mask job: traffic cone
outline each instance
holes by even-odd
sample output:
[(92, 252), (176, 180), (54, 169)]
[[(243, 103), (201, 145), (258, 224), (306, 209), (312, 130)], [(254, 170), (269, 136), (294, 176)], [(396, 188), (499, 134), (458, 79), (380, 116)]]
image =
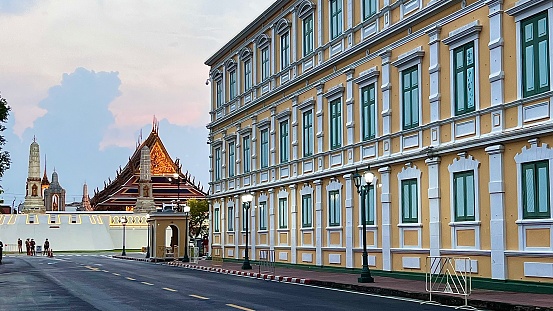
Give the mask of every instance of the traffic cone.
[(53, 254), (53, 250), (51, 249), (49, 249), (48, 256), (49, 257), (51, 258), (54, 257)]

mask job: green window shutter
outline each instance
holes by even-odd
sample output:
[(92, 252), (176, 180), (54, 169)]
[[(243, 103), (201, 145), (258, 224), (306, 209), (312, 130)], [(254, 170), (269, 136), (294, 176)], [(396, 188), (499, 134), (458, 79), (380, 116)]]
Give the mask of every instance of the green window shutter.
[(455, 221), (475, 221), (475, 194), (474, 171), (467, 171), (463, 172), (455, 173), (453, 179), (454, 187), (454, 194), (453, 192), (454, 199)]
[(340, 226), (341, 222), (341, 202), (339, 192), (338, 190), (334, 190), (329, 192), (329, 216), (328, 214), (329, 220), (329, 226)]
[(402, 72), (403, 84), (403, 94), (402, 98), (403, 102), (403, 129), (409, 129), (417, 127), (419, 124), (419, 104), (418, 71), (418, 66), (414, 66), (408, 69), (407, 69)]
[(267, 228), (267, 217), (266, 202), (264, 201), (265, 202), (260, 202), (259, 209), (259, 229), (262, 230), (266, 230)]
[(522, 182), (523, 210), (523, 218), (528, 219), (535, 219), (550, 218), (550, 203), (549, 199), (550, 195), (548, 165), (548, 161), (540, 161), (522, 164)]
[(418, 223), (418, 200), (417, 179), (411, 179), (409, 180), (403, 180), (401, 184), (402, 184), (402, 223)]
[(550, 68), (548, 34), (549, 30), (548, 23), (547, 11), (528, 18), (521, 22), (522, 69), (523, 77), (523, 96), (526, 97), (542, 93), (550, 90), (550, 85), (549, 76)]
[(249, 136), (243, 138), (243, 157), (242, 161), (243, 163), (243, 173), (246, 173), (250, 172), (250, 161), (251, 156), (250, 141)]
[(262, 56), (262, 81), (264, 81), (269, 78), (270, 74), (270, 70), (269, 53), (269, 48), (267, 47), (265, 48), (263, 48), (261, 52)]
[(260, 150), (261, 154), (261, 162), (260, 164), (261, 168), (265, 168), (268, 167), (269, 146), (268, 143), (268, 129), (265, 129), (261, 131), (261, 146)]
[(287, 224), (288, 212), (287, 199), (285, 198), (279, 198), (279, 216), (278, 214), (279, 222), (279, 228), (281, 229), (285, 229), (288, 227)]
[(236, 96), (236, 71), (234, 70), (230, 72), (229, 86), (230, 100), (233, 100)]
[(234, 142), (230, 142), (228, 146), (229, 150), (229, 158), (228, 169), (229, 177), (233, 177), (235, 174), (235, 162), (236, 164), (235, 156), (235, 144)]
[(216, 148), (215, 151), (215, 180), (217, 181), (221, 179), (221, 150), (220, 148)]
[[(374, 225), (375, 221), (375, 190), (373, 185), (370, 185), (368, 189), (368, 193), (365, 197), (366, 201), (365, 202), (365, 221), (366, 225)], [(362, 220), (359, 222), (362, 223)]]
[(364, 20), (366, 20), (372, 16), (376, 14), (376, 0), (363, 0), (363, 14)]
[(280, 163), (284, 163), (288, 162), (289, 158), (289, 140), (288, 125), (288, 121), (286, 120), (287, 121), (282, 121), (280, 124)]
[(214, 220), (213, 218), (214, 226), (214, 232), (220, 232), (220, 222), (219, 224), (220, 218), (219, 213), (220, 213), (218, 208), (217, 208), (215, 209), (214, 210)]
[(310, 15), (303, 20), (303, 55), (304, 57), (313, 52), (313, 15)]
[(252, 72), (251, 61), (249, 60), (244, 63), (244, 90), (247, 91), (251, 88), (252, 84)]
[(331, 101), (330, 106), (331, 113), (330, 118), (330, 141), (331, 149), (336, 149), (341, 147), (342, 143), (342, 132), (341, 109), (341, 98)]
[(286, 33), (281, 36), (281, 69), (288, 68), (290, 55), (289, 54), (289, 33)]
[(375, 84), (371, 84), (371, 85), (363, 87), (361, 90), (362, 112), (362, 136), (363, 140), (368, 140), (374, 138), (376, 134), (376, 129), (375, 122), (376, 124), (375, 97)]
[(313, 155), (313, 119), (312, 110), (310, 110), (303, 113), (303, 153), (304, 157)]
[(474, 64), (474, 43), (470, 42), (458, 48), (453, 51), (454, 57), (454, 76), (455, 98), (455, 114), (459, 115), (476, 110), (475, 109), (475, 84), (474, 77), (475, 73)]
[(312, 227), (312, 199), (311, 194), (307, 194), (302, 196), (302, 226), (303, 228), (307, 228)]
[(342, 22), (342, 0), (331, 0), (330, 3), (331, 23), (331, 40), (336, 38), (337, 37), (341, 34), (343, 29)]
[(234, 210), (232, 206), (230, 206), (228, 207), (227, 220), (227, 231), (234, 231)]

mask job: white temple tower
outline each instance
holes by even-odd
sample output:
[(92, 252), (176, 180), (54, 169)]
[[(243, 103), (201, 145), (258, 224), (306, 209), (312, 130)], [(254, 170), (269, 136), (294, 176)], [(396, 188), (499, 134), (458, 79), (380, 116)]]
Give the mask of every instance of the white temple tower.
[(135, 213), (150, 213), (156, 211), (152, 188), (151, 173), (151, 161), (150, 150), (146, 145), (141, 149), (140, 166), (140, 176), (138, 184), (139, 196), (138, 196), (134, 210)]
[(40, 156), (39, 145), (36, 141), (36, 139), (34, 139), (30, 146), (29, 162), (28, 171), (28, 175), (26, 185), (26, 195), (24, 203), (23, 213), (44, 213), (45, 211), (44, 200), (42, 195), (42, 191), (40, 173)]
[(88, 190), (86, 182), (85, 182), (83, 186), (83, 195), (81, 205), (83, 210), (88, 211), (93, 211), (93, 210), (90, 203), (90, 199), (88, 194)]

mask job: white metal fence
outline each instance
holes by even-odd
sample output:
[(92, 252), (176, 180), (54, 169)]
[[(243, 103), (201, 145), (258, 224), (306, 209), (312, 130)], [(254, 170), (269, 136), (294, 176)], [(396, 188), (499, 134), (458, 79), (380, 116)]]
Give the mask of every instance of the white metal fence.
[(457, 257), (435, 256), (429, 256), (426, 260), (426, 290), (430, 295), (429, 300), (432, 301), (432, 293), (442, 293), (462, 296), (464, 299), (464, 303), (463, 308), (472, 307), (468, 306), (468, 297), (471, 293), (472, 288), (471, 277), (472, 265), (469, 257)]

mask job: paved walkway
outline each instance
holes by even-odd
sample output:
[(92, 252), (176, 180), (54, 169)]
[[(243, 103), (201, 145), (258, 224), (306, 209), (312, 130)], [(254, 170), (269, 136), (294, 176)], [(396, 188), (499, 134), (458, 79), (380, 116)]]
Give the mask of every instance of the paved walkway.
[[(375, 283), (357, 283), (358, 274), (328, 272), (317, 270), (309, 270), (294, 268), (275, 267), (275, 273), (260, 271), (259, 266), (253, 265), (253, 270), (241, 270), (241, 263), (231, 262), (215, 263), (209, 260), (200, 260), (196, 263), (168, 262), (167, 264), (186, 268), (253, 277), (284, 282), (300, 283), (333, 288), (358, 291), (390, 296), (397, 296), (425, 300), (429, 300), (425, 282), (421, 281), (378, 276), (375, 277)], [(488, 310), (515, 310), (519, 311), (528, 310), (553, 310), (553, 294), (539, 294), (473, 289), (468, 302), (470, 306)], [(464, 305), (464, 299), (459, 296), (444, 294), (432, 294), (433, 301), (448, 305)], [(123, 259), (129, 259), (145, 261), (143, 253), (130, 253)], [(124, 258), (120, 256), (113, 256), (119, 258)]]

